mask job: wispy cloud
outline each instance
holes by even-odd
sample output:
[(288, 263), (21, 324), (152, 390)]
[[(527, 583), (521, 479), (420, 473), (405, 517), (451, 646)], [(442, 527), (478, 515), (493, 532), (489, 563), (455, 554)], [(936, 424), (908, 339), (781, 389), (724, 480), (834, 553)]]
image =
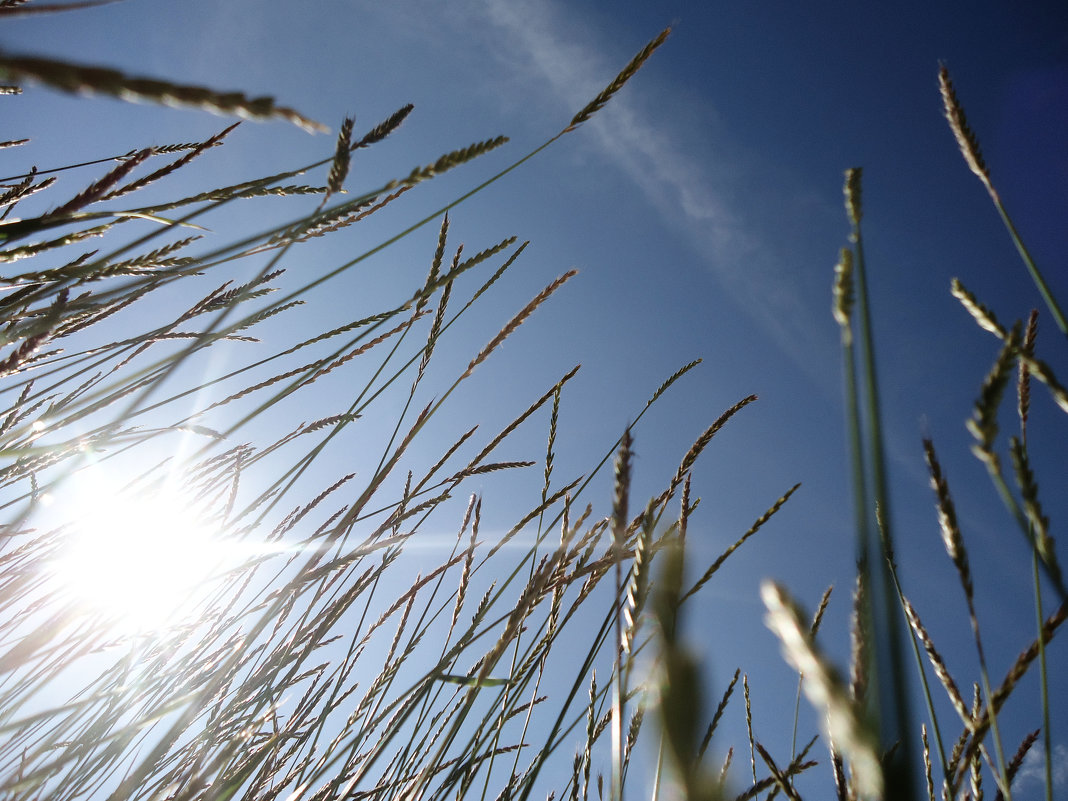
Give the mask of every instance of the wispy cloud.
[[(723, 180), (691, 156), (679, 140), (680, 131), (663, 116), (654, 119), (633, 92), (625, 90), (590, 124), (598, 151), (626, 173), (642, 190), (663, 216), (690, 225), (707, 226), (708, 241), (716, 243), (716, 252), (739, 248), (749, 238), (740, 220), (730, 210), (726, 202), (711, 189)], [(551, 3), (524, 3), (505, 0), (484, 0), (488, 18), (509, 41), (509, 58), (521, 63), (523, 73), (535, 72), (545, 80), (548, 90), (577, 112), (623, 64), (618, 58), (609, 58), (602, 43), (590, 40), (590, 30), (575, 31), (573, 9), (564, 10)]]
[[(807, 370), (813, 369), (813, 337), (827, 339), (816, 346), (833, 348), (833, 325), (821, 326), (800, 284), (791, 241), (775, 241), (765, 230), (768, 221), (748, 218), (738, 198), (753, 200), (753, 186), (789, 196), (775, 200), (777, 207), (827, 214), (822, 201), (799, 187), (790, 187), (787, 175), (773, 188), (761, 176), (772, 168), (723, 132), (712, 102), (660, 81), (649, 88), (649, 79), (641, 75), (587, 125), (594, 148), (634, 183), (674, 237), (687, 241), (729, 294), (792, 359)], [(591, 21), (576, 19), (576, 9), (551, 2), (522, 2), (518, 0), (472, 0), (502, 46), (494, 49), (506, 56), (501, 66), (523, 76), (523, 86), (532, 85), (531, 76), (540, 76), (548, 98), (539, 98), (540, 104), (554, 103), (568, 112), (581, 108), (620, 69), (628, 56)], [(835, 243), (829, 243), (826, 271), (830, 276)], [(664, 109), (685, 110), (674, 114)]]
[[(1026, 756), (1014, 784), (1019, 787), (1024, 788), (1035, 786), (1044, 786), (1046, 778), (1045, 769), (1045, 750), (1041, 741), (1033, 746)], [(1061, 796), (1068, 787), (1068, 744), (1062, 743), (1057, 743), (1053, 745), (1052, 763), (1051, 761), (1054, 795)]]

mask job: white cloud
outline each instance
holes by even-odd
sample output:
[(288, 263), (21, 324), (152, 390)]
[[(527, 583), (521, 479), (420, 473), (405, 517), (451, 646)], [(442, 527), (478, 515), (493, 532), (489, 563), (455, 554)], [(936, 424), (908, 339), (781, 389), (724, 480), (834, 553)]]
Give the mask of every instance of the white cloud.
[[(807, 371), (818, 371), (811, 356), (814, 348), (834, 352), (836, 335), (828, 319), (823, 328), (798, 284), (800, 271), (786, 230), (767, 234), (768, 219), (750, 220), (735, 210), (738, 196), (753, 201), (754, 187), (769, 195), (779, 193), (772, 202), (791, 217), (800, 211), (824, 213), (823, 201), (802, 187), (792, 187), (786, 170), (777, 170), (774, 184), (758, 175), (769, 171), (771, 166), (725, 135), (709, 98), (687, 95), (685, 89), (639, 76), (584, 128), (599, 152), (634, 182), (674, 235), (687, 239), (729, 294), (790, 357)], [(579, 110), (623, 66), (618, 47), (606, 45), (611, 33), (596, 33), (598, 20), (576, 20), (576, 10), (558, 3), (511, 0), (471, 0), (491, 29), (491, 36), (503, 43), (501, 69), (512, 70), (529, 86), (531, 75), (541, 76), (550, 99), (536, 101), (562, 107), (565, 113)], [(829, 287), (835, 243), (829, 243), (826, 272)], [(813, 375), (819, 384), (827, 376)]]
[[(597, 149), (625, 172), (667, 219), (678, 219), (680, 215), (686, 223), (706, 226), (708, 243), (716, 244), (716, 252), (736, 249), (747, 239), (741, 223), (711, 188), (719, 183), (707, 167), (687, 154), (687, 149), (678, 140), (678, 132), (661, 117), (655, 120), (645, 113), (631, 91), (625, 91), (613, 98), (611, 105), (588, 125), (596, 139)], [(591, 42), (588, 28), (579, 34), (569, 22), (574, 14), (569, 8), (566, 16), (551, 3), (524, 3), (507, 0), (486, 0), (487, 17), (509, 41), (509, 58), (521, 63), (523, 73), (536, 72), (547, 82), (551, 92), (575, 112), (601, 90), (605, 81), (622, 67), (623, 62), (606, 57), (596, 41)]]
[[(1041, 787), (1045, 786), (1045, 750), (1043, 744), (1040, 740), (1028, 752), (1014, 782), (1014, 786), (1024, 789), (1034, 786)], [(1064, 743), (1057, 743), (1053, 745), (1052, 772), (1055, 795), (1060, 796), (1068, 787), (1068, 746)]]

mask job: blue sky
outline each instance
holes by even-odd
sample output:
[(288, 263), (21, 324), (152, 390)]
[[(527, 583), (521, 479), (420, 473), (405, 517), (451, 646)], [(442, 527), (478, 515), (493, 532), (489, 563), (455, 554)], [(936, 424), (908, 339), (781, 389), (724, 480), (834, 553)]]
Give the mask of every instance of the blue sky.
[[(549, 280), (574, 265), (581, 273), (522, 329), (461, 397), (458, 415), (502, 425), (575, 363), (584, 367), (563, 398), (558, 468), (564, 476), (589, 470), (667, 376), (694, 358), (705, 359), (635, 430), (637, 492), (658, 490), (694, 438), (729, 405), (752, 392), (761, 396), (720, 434), (694, 474), (694, 489), (704, 500), (692, 530), (694, 568), (711, 560), (783, 492), (799, 480), (804, 487), (700, 598), (690, 630), (706, 661), (713, 698), (737, 665), (751, 674), (756, 731), (771, 737), (797, 686), (764, 624), (756, 586), (764, 576), (782, 580), (810, 608), (829, 584), (837, 586), (822, 640), (839, 658), (846, 654), (852, 542), (837, 326), (830, 315), (832, 269), (848, 231), (840, 194), (844, 168), (864, 167), (864, 221), (901, 567), (906, 590), (966, 685), (973, 662), (964, 603), (940, 540), (919, 437), (933, 436), (954, 493), (972, 562), (996, 677), (1033, 635), (1028, 554), (976, 459), (963, 426), (998, 347), (949, 296), (949, 279), (958, 277), (1005, 320), (1024, 318), (1040, 301), (980, 184), (966, 169), (942, 116), (936, 77), (939, 60), (947, 63), (1006, 205), (1056, 294), (1068, 298), (1068, 225), (1068, 11), (1063, 3), (900, 3), (873, 9), (854, 4), (521, 2), (326, 2), (295, 5), (267, 0), (133, 0), (94, 10), (12, 23), (0, 40), (4, 50), (50, 54), (273, 97), (334, 128), (350, 113), (363, 131), (407, 101), (416, 109), (397, 135), (353, 164), (349, 189), (373, 186), (456, 147), (503, 133), (512, 138), (507, 148), (419, 189), (396, 222), (432, 211), (551, 136), (664, 26), (674, 26), (669, 41), (596, 119), (451, 213), (454, 233), (474, 251), (513, 233), (533, 244), (480, 323), (453, 344), (459, 364)], [(223, 123), (202, 113), (69, 98), (42, 92), (26, 99), (19, 128), (55, 131), (36, 137), (40, 162), (99, 156), (157, 142), (204, 138)], [(270, 123), (242, 125), (213, 169), (235, 181), (330, 154), (334, 141)], [(313, 299), (319, 315), (342, 314), (347, 299), (389, 292), (391, 280), (415, 281), (424, 270), (437, 233), (432, 223), (337, 292)], [(1068, 422), (1038, 390), (1031, 433), (1054, 536), (1068, 511), (1057, 447)], [(1038, 353), (1062, 374), (1068, 369), (1063, 342), (1044, 308)], [(1037, 725), (1037, 701), (1014, 710), (1010, 742)], [(741, 706), (733, 706), (726, 742), (742, 745)], [(511, 484), (486, 485), (487, 502), (506, 505)], [(340, 243), (321, 258), (337, 260), (367, 241)], [(541, 431), (515, 446), (537, 455), (543, 448)], [(1063, 710), (1068, 686), (1054, 675), (1054, 692)], [(1021, 784), (1022, 797), (1038, 797), (1034, 782)]]

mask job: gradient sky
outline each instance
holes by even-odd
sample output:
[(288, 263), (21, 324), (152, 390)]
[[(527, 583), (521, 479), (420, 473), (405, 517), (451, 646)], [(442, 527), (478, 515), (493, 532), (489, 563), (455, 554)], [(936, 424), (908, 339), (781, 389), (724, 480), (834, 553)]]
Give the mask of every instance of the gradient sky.
[[(982, 187), (965, 166), (943, 117), (936, 76), (940, 60), (948, 66), (1003, 199), (1056, 295), (1068, 299), (1068, 7), (1063, 2), (847, 4), (452, 0), (446, 3), (333, 0), (299, 4), (262, 0), (131, 0), (95, 10), (5, 23), (0, 46), (277, 98), (335, 129), (348, 114), (362, 132), (408, 101), (416, 110), (398, 133), (354, 162), (347, 186), (366, 189), (474, 141), (506, 133), (508, 146), (417, 191), (394, 225), (427, 214), (555, 134), (652, 36), (671, 24), (670, 40), (596, 119), (452, 212), (452, 234), (473, 252), (512, 234), (533, 243), (474, 328), (451, 346), (461, 364), (550, 279), (574, 265), (581, 273), (528, 323), (472, 382), (462, 408), (489, 430), (504, 424), (577, 362), (584, 367), (564, 396), (556, 468), (563, 477), (590, 469), (667, 376), (696, 357), (705, 361), (660, 402), (635, 431), (637, 494), (659, 490), (695, 437), (727, 407), (751, 392), (760, 395), (716, 439), (695, 470), (693, 487), (704, 501), (690, 528), (694, 572), (709, 562), (792, 484), (803, 482), (797, 495), (703, 592), (689, 625), (716, 699), (736, 666), (749, 672), (757, 737), (777, 743), (797, 682), (761, 621), (758, 580), (776, 577), (811, 609), (828, 584), (837, 586), (820, 639), (840, 659), (846, 654), (853, 557), (838, 329), (830, 313), (833, 266), (848, 233), (841, 192), (843, 169), (864, 167), (864, 224), (902, 579), (961, 684), (970, 686), (974, 659), (960, 586), (942, 547), (919, 438), (933, 436), (949, 480), (971, 557), (994, 676), (1000, 677), (1033, 635), (1029, 555), (970, 447), (964, 423), (998, 348), (948, 293), (955, 276), (1007, 321), (1025, 317), (1039, 298)], [(224, 124), (204, 113), (71, 98), (43, 91), (27, 93), (11, 136), (33, 136), (38, 166), (103, 156), (154, 143), (202, 139)], [(231, 136), (224, 158), (212, 156), (220, 180), (241, 180), (329, 155), (334, 142), (277, 123), (245, 124)], [(313, 299), (325, 316), (424, 274), (438, 232), (433, 222), (337, 292)], [(1030, 439), (1055, 537), (1068, 512), (1063, 461), (1056, 459), (1068, 422), (1037, 390)], [(1038, 353), (1066, 380), (1066, 344), (1043, 307)], [(1040, 722), (1034, 681), (1013, 708), (1007, 738), (1013, 745)], [(719, 752), (744, 742), (742, 707), (734, 701)], [(540, 458), (544, 434), (517, 441), (515, 458)], [(486, 481), (486, 506), (506, 504), (510, 485)], [(1068, 735), (1053, 713), (1063, 792)], [(1054, 673), (1055, 711), (1068, 703), (1064, 670)], [(1038, 798), (1039, 782), (1024, 777), (1018, 798)], [(339, 242), (327, 259), (375, 241)], [(22, 171), (22, 155), (7, 150), (9, 172)], [(1063, 666), (1068, 653), (1058, 641), (1051, 658)], [(823, 765), (818, 787), (831, 787)]]

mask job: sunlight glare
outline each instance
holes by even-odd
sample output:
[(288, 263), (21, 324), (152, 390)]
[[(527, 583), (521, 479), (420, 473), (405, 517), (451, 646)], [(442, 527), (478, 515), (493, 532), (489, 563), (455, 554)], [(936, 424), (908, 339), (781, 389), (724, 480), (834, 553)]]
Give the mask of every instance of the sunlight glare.
[(110, 491), (99, 481), (93, 481), (93, 492), (84, 492), (79, 500), (69, 550), (59, 564), (59, 578), (75, 600), (113, 620), (117, 628), (130, 632), (158, 629), (187, 617), (203, 594), (210, 579), (230, 562), (232, 552), (203, 521), (195, 506), (176, 492), (155, 489), (137, 494)]

